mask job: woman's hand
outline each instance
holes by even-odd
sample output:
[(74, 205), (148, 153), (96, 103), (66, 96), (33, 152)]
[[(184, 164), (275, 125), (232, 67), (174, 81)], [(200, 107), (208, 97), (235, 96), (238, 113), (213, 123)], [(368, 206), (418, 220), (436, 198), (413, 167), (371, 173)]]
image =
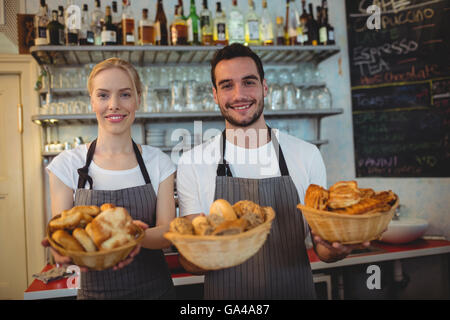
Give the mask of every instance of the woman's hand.
[[(41, 241), (41, 245), (45, 247), (50, 247), (50, 250), (54, 258), (55, 263), (62, 266), (66, 267), (69, 265), (74, 265), (74, 264), (71, 258), (67, 256), (62, 255), (56, 250), (50, 246), (50, 241), (46, 238), (45, 238)], [(79, 267), (80, 271), (84, 272), (88, 271), (88, 268), (84, 267)]]
[[(139, 243), (131, 252), (126, 259), (120, 262), (112, 268), (114, 269), (112, 270), (119, 270), (130, 264), (139, 253), (141, 249), (141, 245)], [(144, 230), (144, 231), (149, 228), (149, 225), (139, 220), (133, 220), (133, 223), (137, 226)]]

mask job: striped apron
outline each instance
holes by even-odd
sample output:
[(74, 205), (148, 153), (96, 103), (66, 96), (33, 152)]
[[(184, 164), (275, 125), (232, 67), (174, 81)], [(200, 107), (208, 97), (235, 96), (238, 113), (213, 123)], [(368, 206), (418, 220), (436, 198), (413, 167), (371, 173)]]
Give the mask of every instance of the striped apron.
[[(225, 150), (225, 130), (221, 137), (222, 150), (221, 161), (218, 166), (214, 199), (225, 199), (233, 204), (241, 200), (250, 200), (262, 206), (271, 206), (277, 214), (264, 246), (252, 257), (238, 266), (209, 272), (205, 276), (204, 294), (205, 299), (315, 299), (315, 291), (310, 264), (305, 246), (303, 218), (295, 206), (300, 202), (297, 190), (289, 174), (281, 148), (277, 153), (281, 176), (261, 179), (236, 178), (232, 176), (229, 166), (224, 158)], [(269, 127), (269, 134), (276, 151), (279, 146), (276, 136), (271, 134), (271, 130)]]
[[(90, 270), (81, 274), (81, 285), (78, 291), (78, 299), (171, 299), (175, 297), (173, 284), (168, 266), (162, 250), (153, 250), (141, 248), (140, 252), (134, 259), (132, 263), (117, 271), (110, 269), (99, 271)], [(146, 184), (141, 186), (134, 187), (111, 191), (107, 190), (93, 190), (93, 180), (87, 173), (95, 151), (96, 139), (89, 146), (85, 167), (78, 169), (79, 176), (78, 185), (75, 195), (75, 205), (95, 205), (100, 206), (104, 203), (112, 203), (118, 206), (126, 208), (134, 220), (141, 220), (153, 228), (156, 224), (156, 202), (157, 198), (140, 152), (133, 140), (133, 146), (135, 154)], [(85, 183), (89, 181), (90, 189), (84, 189)]]

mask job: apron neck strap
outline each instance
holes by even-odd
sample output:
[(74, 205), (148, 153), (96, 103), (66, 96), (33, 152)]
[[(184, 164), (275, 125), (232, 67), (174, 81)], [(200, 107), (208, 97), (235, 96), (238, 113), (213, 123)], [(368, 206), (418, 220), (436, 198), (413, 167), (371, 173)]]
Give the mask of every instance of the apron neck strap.
[[(93, 182), (92, 177), (90, 177), (88, 173), (90, 164), (92, 162), (95, 151), (97, 139), (95, 139), (91, 144), (88, 150), (85, 166), (81, 168), (77, 169), (79, 176), (77, 189), (81, 189), (85, 187), (86, 182), (90, 183), (88, 188), (93, 189)], [(142, 156), (136, 143), (132, 139), (133, 149), (137, 160), (142, 174), (144, 178), (146, 184), (151, 183), (149, 175), (144, 162)]]
[[(272, 137), (272, 129), (267, 125), (269, 140), (272, 141), (275, 150), (279, 165), (280, 172), (282, 176), (289, 176), (289, 172), (287, 166), (281, 147), (279, 144), (278, 140), (274, 134)], [(221, 147), (221, 158), (218, 165), (217, 170), (217, 176), (225, 176), (232, 177), (231, 169), (224, 157), (226, 148), (226, 128), (222, 133), (220, 141)]]

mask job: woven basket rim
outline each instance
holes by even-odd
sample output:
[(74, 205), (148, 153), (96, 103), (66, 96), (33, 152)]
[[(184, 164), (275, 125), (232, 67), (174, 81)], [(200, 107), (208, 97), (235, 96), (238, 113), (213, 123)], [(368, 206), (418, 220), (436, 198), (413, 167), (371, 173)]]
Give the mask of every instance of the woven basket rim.
[(185, 235), (170, 231), (164, 234), (165, 238), (172, 241), (173, 239), (205, 241), (212, 241), (216, 242), (230, 240), (237, 240), (237, 239), (250, 237), (257, 233), (259, 233), (267, 228), (271, 226), (271, 224), (275, 217), (275, 211), (270, 207), (266, 207), (267, 213), (267, 218), (265, 222), (252, 229), (238, 234), (230, 235), (219, 235), (221, 236), (213, 235), (204, 236), (196, 235)]
[[(68, 256), (83, 257), (98, 257), (106, 255), (124, 250), (133, 247), (142, 242), (143, 238), (144, 238), (145, 234), (144, 230), (140, 227), (136, 225), (138, 232), (138, 236), (134, 237), (136, 238), (122, 246), (113, 249), (107, 250), (101, 250), (93, 252), (77, 251), (68, 250), (62, 247), (58, 244), (51, 238), (50, 229), (48, 223), (46, 232), (48, 241), (52, 247), (64, 255)], [(59, 215), (54, 216), (50, 221), (59, 218), (62, 214), (57, 214)]]
[(392, 205), (390, 210), (382, 212), (375, 212), (363, 214), (350, 214), (338, 213), (330, 211), (321, 210), (305, 206), (305, 205), (300, 204), (296, 205), (299, 210), (303, 210), (319, 215), (327, 217), (332, 217), (346, 219), (368, 219), (384, 215), (396, 209), (399, 204), (399, 198), (396, 194), (396, 200), (394, 204)]

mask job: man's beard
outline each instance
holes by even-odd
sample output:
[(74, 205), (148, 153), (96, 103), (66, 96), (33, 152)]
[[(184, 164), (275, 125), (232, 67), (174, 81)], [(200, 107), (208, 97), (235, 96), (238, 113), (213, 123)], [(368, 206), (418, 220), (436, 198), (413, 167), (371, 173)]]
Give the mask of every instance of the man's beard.
[[(264, 97), (262, 97), (258, 104), (257, 109), (253, 116), (248, 120), (244, 121), (236, 121), (231, 115), (224, 111), (231, 109), (231, 104), (228, 103), (224, 105), (226, 106), (220, 108), (220, 110), (222, 114), (227, 121), (234, 126), (241, 127), (246, 127), (251, 125), (257, 121), (261, 116), (263, 112), (264, 106)], [(252, 100), (251, 103), (256, 103), (256, 100)]]

